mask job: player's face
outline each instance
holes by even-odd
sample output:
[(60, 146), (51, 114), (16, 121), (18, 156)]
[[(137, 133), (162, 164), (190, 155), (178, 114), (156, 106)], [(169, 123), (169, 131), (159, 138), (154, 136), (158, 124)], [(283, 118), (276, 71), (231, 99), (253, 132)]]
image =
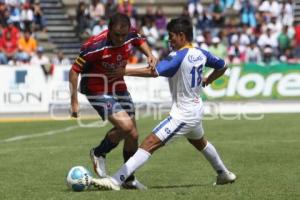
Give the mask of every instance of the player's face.
[(172, 48), (172, 49), (176, 51), (177, 50), (178, 50), (185, 45), (184, 34), (182, 33), (177, 34), (172, 32), (169, 32), (169, 41), (170, 45)]
[(115, 46), (119, 46), (123, 45), (128, 35), (129, 31), (129, 27), (127, 26), (122, 26), (121, 24), (117, 24), (113, 26), (109, 32), (110, 36), (110, 38), (112, 41), (114, 45)]

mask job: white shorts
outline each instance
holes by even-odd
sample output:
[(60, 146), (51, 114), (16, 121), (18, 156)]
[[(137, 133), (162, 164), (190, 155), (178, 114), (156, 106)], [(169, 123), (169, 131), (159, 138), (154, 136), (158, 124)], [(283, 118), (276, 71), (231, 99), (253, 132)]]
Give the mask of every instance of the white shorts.
[(201, 120), (198, 124), (191, 124), (180, 121), (175, 119), (170, 116), (169, 116), (161, 122), (154, 128), (152, 132), (165, 144), (172, 140), (172, 139), (180, 136), (184, 136), (189, 139), (200, 139), (203, 137), (204, 133)]

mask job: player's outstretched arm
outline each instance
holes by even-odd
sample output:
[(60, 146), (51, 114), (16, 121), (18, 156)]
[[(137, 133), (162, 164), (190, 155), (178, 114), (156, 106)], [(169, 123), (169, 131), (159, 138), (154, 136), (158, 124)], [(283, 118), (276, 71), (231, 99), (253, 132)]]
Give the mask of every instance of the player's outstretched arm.
[(210, 84), (215, 80), (217, 79), (224, 74), (227, 69), (227, 68), (225, 65), (224, 67), (220, 69), (216, 69), (211, 73), (207, 76), (209, 77), (204, 77), (202, 81), (202, 86), (204, 87)]
[(78, 113), (79, 107), (77, 91), (78, 79), (79, 74), (73, 70), (71, 69), (70, 68), (69, 75), (69, 86), (71, 98), (71, 117), (77, 118), (78, 117)]
[(153, 55), (151, 51), (151, 49), (148, 45), (147, 42), (145, 42), (140, 46), (137, 48), (147, 57), (147, 61), (149, 65), (149, 67), (153, 70), (155, 70), (155, 67), (158, 61), (156, 57), (154, 56)]
[(127, 76), (131, 76), (148, 77), (157, 77), (158, 75), (156, 71), (157, 70), (154, 70), (150, 67), (138, 68), (126, 67), (125, 71), (125, 75)]

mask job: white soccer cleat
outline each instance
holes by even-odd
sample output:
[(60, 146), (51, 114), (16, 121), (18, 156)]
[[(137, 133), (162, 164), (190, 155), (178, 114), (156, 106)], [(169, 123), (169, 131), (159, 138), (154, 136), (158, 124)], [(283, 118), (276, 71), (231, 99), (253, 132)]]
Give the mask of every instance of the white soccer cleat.
[(94, 178), (92, 180), (92, 185), (93, 185), (100, 190), (114, 190), (118, 191), (120, 190), (120, 186), (110, 177), (105, 177), (107, 178), (102, 178), (98, 179)]
[(230, 172), (223, 172), (225, 173), (218, 174), (217, 179), (215, 185), (222, 185), (230, 183), (233, 183), (236, 179), (236, 175), (234, 173)]
[(124, 189), (132, 189), (143, 190), (147, 190), (148, 188), (137, 180), (137, 179), (132, 180), (134, 181), (128, 181), (123, 183), (122, 186)]
[(103, 178), (107, 176), (106, 172), (105, 163), (105, 158), (102, 156), (99, 157), (95, 156), (94, 151), (94, 147), (92, 150), (91, 148), (90, 154), (91, 162), (92, 160), (94, 170), (97, 175), (101, 178)]

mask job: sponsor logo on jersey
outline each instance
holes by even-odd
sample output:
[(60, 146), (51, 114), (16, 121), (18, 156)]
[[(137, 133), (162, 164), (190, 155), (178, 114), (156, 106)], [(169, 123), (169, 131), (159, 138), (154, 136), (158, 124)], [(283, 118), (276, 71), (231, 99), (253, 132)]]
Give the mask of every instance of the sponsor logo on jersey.
[(106, 54), (108, 55), (103, 55), (102, 59), (108, 58), (111, 57), (111, 54)]
[(203, 60), (203, 57), (202, 56), (198, 56), (196, 57), (193, 55), (189, 55), (188, 57), (188, 61), (191, 63), (195, 63)]

